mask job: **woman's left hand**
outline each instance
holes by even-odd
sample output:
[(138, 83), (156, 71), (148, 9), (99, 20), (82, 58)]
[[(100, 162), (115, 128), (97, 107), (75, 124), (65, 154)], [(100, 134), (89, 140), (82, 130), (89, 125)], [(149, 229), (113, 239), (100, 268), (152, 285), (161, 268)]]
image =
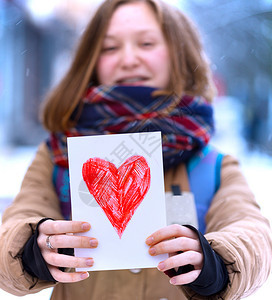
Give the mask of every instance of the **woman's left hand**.
[(200, 243), (198, 236), (194, 231), (187, 227), (175, 224), (163, 228), (157, 231), (147, 238), (146, 243), (149, 247), (149, 254), (153, 256), (161, 254), (169, 254), (169, 258), (159, 263), (158, 269), (163, 272), (169, 270), (173, 268), (178, 268), (189, 264), (194, 266), (194, 270), (187, 273), (175, 276), (170, 279), (170, 283), (174, 285), (181, 285), (188, 284), (194, 281), (199, 275), (203, 266), (204, 257), (202, 251)]

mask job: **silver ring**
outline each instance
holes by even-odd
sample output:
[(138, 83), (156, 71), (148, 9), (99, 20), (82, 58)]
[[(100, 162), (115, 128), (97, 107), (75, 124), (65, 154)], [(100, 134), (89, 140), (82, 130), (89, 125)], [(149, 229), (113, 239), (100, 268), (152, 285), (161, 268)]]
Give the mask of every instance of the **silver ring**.
[(47, 236), (46, 240), (46, 244), (47, 248), (53, 250), (54, 248), (50, 242), (51, 235), (50, 235), (48, 236)]

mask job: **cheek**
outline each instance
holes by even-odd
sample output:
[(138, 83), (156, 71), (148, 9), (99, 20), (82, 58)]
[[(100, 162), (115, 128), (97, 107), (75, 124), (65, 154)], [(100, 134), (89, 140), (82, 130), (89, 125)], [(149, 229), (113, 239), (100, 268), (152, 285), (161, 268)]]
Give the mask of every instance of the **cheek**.
[(167, 50), (163, 49), (158, 49), (155, 54), (154, 52), (152, 58), (153, 59), (152, 64), (152, 68), (153, 74), (155, 74), (156, 81), (155, 83), (158, 87), (163, 88), (167, 88), (169, 85), (170, 78), (171, 72), (171, 63), (169, 53)]
[(106, 57), (100, 57), (98, 60), (96, 69), (97, 73), (98, 80), (100, 84), (108, 84), (112, 83), (111, 81), (113, 78), (115, 67), (116, 63), (114, 59), (110, 57)]
[(170, 60), (169, 53), (167, 50), (163, 49), (158, 49), (156, 52), (151, 54), (150, 58), (151, 64), (152, 62), (153, 69), (158, 70), (165, 72), (170, 72)]

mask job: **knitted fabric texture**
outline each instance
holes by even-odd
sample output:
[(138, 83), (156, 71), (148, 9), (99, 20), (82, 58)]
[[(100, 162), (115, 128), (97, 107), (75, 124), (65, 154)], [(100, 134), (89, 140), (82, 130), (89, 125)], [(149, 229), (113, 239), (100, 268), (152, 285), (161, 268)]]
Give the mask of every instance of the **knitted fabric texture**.
[(68, 131), (64, 132), (52, 133), (47, 141), (47, 143), (52, 155), (53, 162), (57, 165), (68, 168), (67, 137), (122, 133), (147, 132), (160, 131), (162, 135), (162, 144), (164, 169), (167, 169), (181, 162), (185, 162), (208, 143), (214, 130), (213, 111), (212, 107), (206, 100), (201, 97), (195, 97), (184, 95), (183, 97), (159, 95), (161, 96), (153, 96), (157, 90), (151, 87), (105, 86), (89, 87), (83, 98), (81, 105), (77, 107), (71, 118), (76, 121), (76, 126)]

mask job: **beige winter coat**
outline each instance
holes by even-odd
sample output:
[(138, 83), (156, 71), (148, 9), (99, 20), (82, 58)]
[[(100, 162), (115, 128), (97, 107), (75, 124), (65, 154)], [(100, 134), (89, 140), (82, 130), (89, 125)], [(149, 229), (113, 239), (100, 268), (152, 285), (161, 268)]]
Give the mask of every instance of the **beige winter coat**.
[[(183, 287), (170, 286), (168, 277), (155, 269), (145, 269), (136, 274), (129, 270), (92, 272), (87, 280), (72, 284), (56, 284), (52, 296), (53, 300), (95, 299), (104, 300), (138, 300), (165, 299), (174, 300), (187, 298), (192, 299), (239, 299), (248, 295), (263, 284), (271, 271), (272, 243), (271, 234), (268, 222), (262, 215), (246, 182), (239, 169), (237, 161), (229, 155), (223, 158), (221, 173), (221, 185), (213, 200), (206, 218), (207, 226), (207, 232), (205, 236), (214, 250), (221, 255), (228, 269), (230, 283), (225, 291), (213, 297), (204, 297), (197, 295), (192, 291)], [(31, 293), (35, 293), (54, 284), (33, 278), (22, 269), (21, 255), (24, 245), (32, 234), (36, 225), (41, 218), (50, 217), (57, 220), (62, 219), (58, 199), (52, 184), (52, 170), (53, 166), (46, 147), (42, 144), (23, 181), (21, 190), (14, 202), (4, 213), (0, 233), (0, 288), (10, 293), (21, 296)], [(166, 190), (168, 190), (172, 182), (180, 182), (182, 188), (186, 187), (186, 173), (184, 168), (180, 168), (179, 177), (175, 176), (171, 171), (166, 174), (165, 179)]]

